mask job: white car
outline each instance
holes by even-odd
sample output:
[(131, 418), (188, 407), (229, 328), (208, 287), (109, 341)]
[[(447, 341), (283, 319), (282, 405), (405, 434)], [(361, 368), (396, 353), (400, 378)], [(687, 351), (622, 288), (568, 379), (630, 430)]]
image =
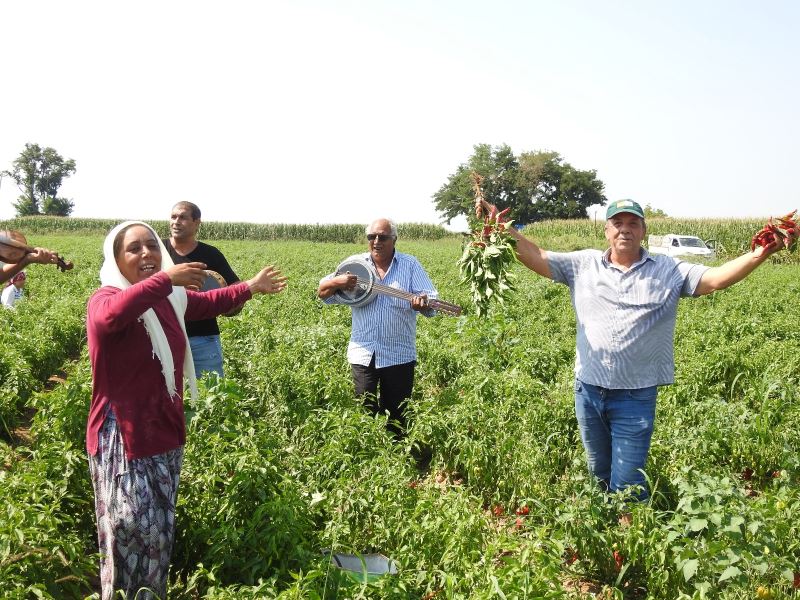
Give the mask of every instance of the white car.
[(648, 249), (650, 253), (664, 254), (671, 256), (680, 256), (701, 258), (710, 260), (715, 258), (716, 254), (714, 249), (710, 248), (698, 237), (689, 235), (668, 234), (664, 235), (648, 235)]

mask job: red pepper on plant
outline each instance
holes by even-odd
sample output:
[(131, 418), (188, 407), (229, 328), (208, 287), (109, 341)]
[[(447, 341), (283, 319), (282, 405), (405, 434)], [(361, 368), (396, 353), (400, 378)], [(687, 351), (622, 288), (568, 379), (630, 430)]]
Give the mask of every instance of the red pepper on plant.
[(620, 572), (624, 563), (624, 557), (619, 551), (615, 550), (613, 552), (613, 556), (615, 563), (615, 568), (616, 572)]

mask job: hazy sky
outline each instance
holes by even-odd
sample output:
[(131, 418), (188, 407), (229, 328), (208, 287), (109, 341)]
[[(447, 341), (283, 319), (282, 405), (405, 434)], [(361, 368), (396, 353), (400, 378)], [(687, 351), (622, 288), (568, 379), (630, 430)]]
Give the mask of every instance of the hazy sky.
[[(186, 199), (199, 204), (206, 220), (274, 222), (367, 222), (380, 215), (403, 221), (439, 222), (431, 197), (479, 143), (508, 144), (515, 151), (554, 150), (579, 169), (596, 169), (609, 199), (632, 198), (676, 216), (763, 216), (800, 208), (797, 183), (800, 131), (799, 108), (800, 2), (741, 2), (464, 1), (364, 0), (75, 2), (12, 0), (0, 4), (0, 116), (0, 170), (8, 168), (27, 142), (51, 147), (77, 162), (77, 173), (65, 181), (60, 194), (75, 201), (74, 216), (99, 217), (167, 218), (172, 203)], [(11, 218), (18, 188), (6, 177), (0, 186), (0, 218)]]

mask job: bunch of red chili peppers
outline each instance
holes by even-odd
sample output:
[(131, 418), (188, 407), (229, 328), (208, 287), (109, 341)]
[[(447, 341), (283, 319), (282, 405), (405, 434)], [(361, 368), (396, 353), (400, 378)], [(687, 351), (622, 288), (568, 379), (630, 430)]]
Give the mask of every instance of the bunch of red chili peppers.
[(770, 218), (766, 225), (752, 238), (751, 245), (751, 250), (755, 250), (756, 246), (768, 247), (779, 240), (785, 240), (789, 237), (791, 241), (785, 244), (790, 253), (796, 248), (797, 242), (797, 238), (792, 236), (796, 236), (800, 231), (796, 218), (797, 210), (795, 210), (782, 217), (776, 219)]
[(469, 284), (477, 314), (482, 316), (487, 314), (491, 304), (496, 301), (502, 305), (508, 293), (513, 292), (515, 275), (511, 271), (517, 260), (515, 250), (516, 240), (507, 231), (512, 222), (504, 219), (510, 208), (499, 212), (493, 204), (486, 215), (483, 210), (484, 197), (481, 188), (482, 177), (474, 172), (472, 178), (476, 196), (476, 216), (479, 220), (483, 215), (483, 223), (477, 223), (458, 263), (462, 277), (462, 283)]
[[(496, 229), (501, 232), (505, 230), (506, 225), (505, 216), (510, 210), (510, 207), (498, 212), (496, 207), (493, 205), (489, 214), (484, 217), (484, 224), (481, 237), (484, 241), (489, 239), (492, 232)], [(480, 205), (476, 205), (476, 217), (480, 218), (482, 211)]]
[(493, 204), (488, 214), (484, 214), (482, 203), (484, 196), (481, 187), (483, 177), (474, 172), (470, 174), (473, 180), (473, 187), (476, 196), (475, 209), (476, 218), (479, 219), (483, 216), (483, 227), (479, 236), (477, 228), (473, 233), (473, 245), (479, 245), (483, 248), (493, 232), (503, 232), (508, 224), (505, 216), (510, 211), (510, 207), (498, 212), (497, 207)]

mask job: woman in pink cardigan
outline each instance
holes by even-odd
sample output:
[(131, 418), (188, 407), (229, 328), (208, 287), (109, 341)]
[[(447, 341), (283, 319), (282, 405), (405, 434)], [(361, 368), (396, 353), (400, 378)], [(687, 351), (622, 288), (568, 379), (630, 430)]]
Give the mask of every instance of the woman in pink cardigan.
[(276, 294), (286, 288), (286, 280), (276, 268), (266, 267), (250, 280), (200, 294), (189, 289), (199, 289), (205, 276), (203, 263), (173, 264), (155, 231), (146, 223), (129, 221), (114, 227), (104, 241), (104, 262), (100, 274), (102, 286), (89, 299), (87, 319), (88, 346), (92, 368), (93, 388), (86, 438), (94, 490), (101, 563), (102, 600), (110, 600), (118, 589), (131, 598), (165, 598), (170, 557), (174, 538), (174, 516), (185, 438), (185, 421), (183, 409), (183, 382), (186, 377), (194, 396), (196, 392), (195, 373), (183, 321), (210, 318), (227, 312), (259, 293)]

